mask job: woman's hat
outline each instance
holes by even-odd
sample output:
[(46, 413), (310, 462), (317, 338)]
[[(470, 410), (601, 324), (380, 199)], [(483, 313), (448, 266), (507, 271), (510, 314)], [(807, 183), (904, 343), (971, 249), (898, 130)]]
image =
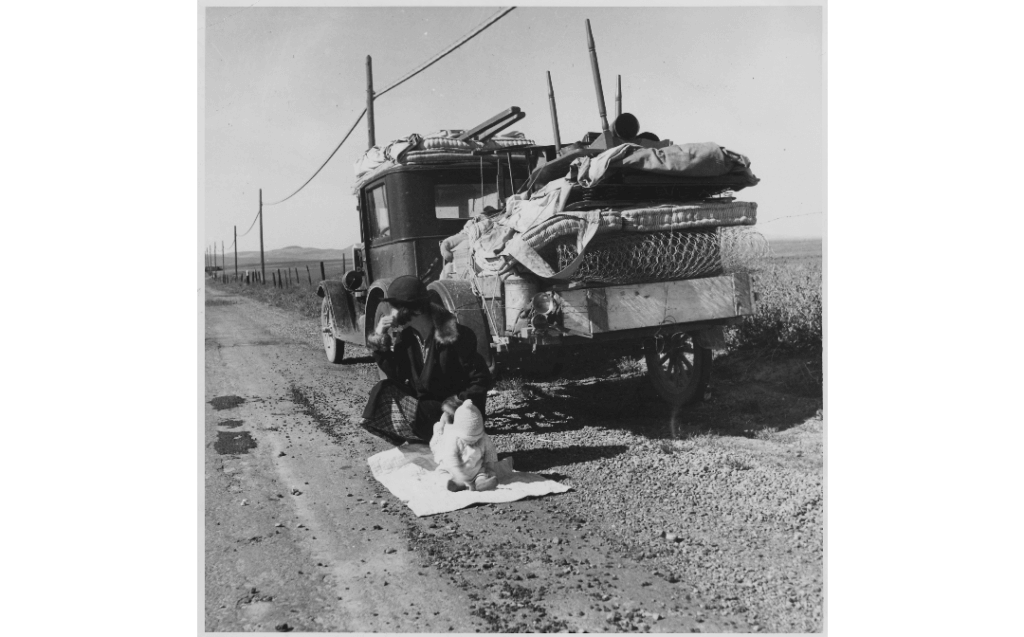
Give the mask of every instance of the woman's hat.
[(418, 278), (411, 275), (405, 275), (395, 278), (388, 287), (388, 295), (384, 300), (388, 302), (393, 302), (409, 304), (427, 301), (430, 299), (426, 285)]

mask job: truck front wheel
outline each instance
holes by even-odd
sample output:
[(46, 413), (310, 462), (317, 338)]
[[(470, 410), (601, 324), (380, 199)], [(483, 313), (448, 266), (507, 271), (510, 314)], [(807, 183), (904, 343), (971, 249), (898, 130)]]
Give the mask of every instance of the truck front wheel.
[(645, 356), (647, 364), (647, 374), (655, 390), (661, 398), (670, 404), (680, 406), (691, 402), (703, 396), (710, 380), (712, 357), (712, 350), (699, 346), (693, 333), (678, 333), (668, 336), (662, 336), (644, 341)]
[(321, 311), (321, 325), (324, 348), (328, 359), (331, 363), (339, 364), (343, 361), (345, 345), (344, 341), (339, 340), (334, 337), (333, 326), (333, 311), (329, 297), (325, 295), (322, 300)]

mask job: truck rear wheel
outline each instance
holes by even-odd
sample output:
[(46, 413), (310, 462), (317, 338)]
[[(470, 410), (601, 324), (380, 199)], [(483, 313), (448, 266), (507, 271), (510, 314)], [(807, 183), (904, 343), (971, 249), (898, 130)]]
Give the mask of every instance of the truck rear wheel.
[(333, 312), (329, 298), (326, 294), (322, 299), (321, 312), (321, 325), (324, 348), (328, 359), (331, 363), (340, 364), (344, 358), (345, 342), (335, 338), (333, 332)]
[(472, 329), (477, 339), (477, 350), (485, 362), (491, 374), (497, 374), (497, 362), (494, 352), (490, 346), (491, 340), (485, 310), (482, 306), (480, 300), (475, 294), (469, 281), (461, 280), (444, 280), (434, 282), (429, 285), (428, 289), (432, 302), (440, 305), (456, 316), (458, 323)]
[(712, 357), (712, 350), (699, 346), (693, 333), (678, 333), (668, 336), (663, 336), (647, 340), (644, 344), (645, 356), (647, 364), (647, 374), (655, 390), (661, 398), (670, 404), (680, 406), (694, 401), (704, 395), (710, 380)]

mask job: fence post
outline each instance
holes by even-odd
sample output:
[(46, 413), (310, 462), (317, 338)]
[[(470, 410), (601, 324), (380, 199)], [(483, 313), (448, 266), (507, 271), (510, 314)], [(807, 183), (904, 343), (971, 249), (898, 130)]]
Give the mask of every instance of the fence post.
[(320, 261), (321, 280), (326, 280), (326, 277), (324, 263), (323, 261)]
[(272, 270), (272, 281), (273, 287), (277, 288), (277, 275)]
[(312, 286), (312, 284), (311, 273), (308, 265), (306, 265), (307, 274), (309, 281), (309, 285)]
[(282, 289), (284, 286), (280, 268), (278, 268), (277, 271), (277, 275), (280, 286)]
[(294, 268), (295, 272), (295, 279), (296, 285), (299, 285), (300, 281), (299, 272), (297, 267)]
[(343, 253), (342, 258), (342, 268), (343, 272), (347, 272), (348, 271), (347, 264), (347, 255)]

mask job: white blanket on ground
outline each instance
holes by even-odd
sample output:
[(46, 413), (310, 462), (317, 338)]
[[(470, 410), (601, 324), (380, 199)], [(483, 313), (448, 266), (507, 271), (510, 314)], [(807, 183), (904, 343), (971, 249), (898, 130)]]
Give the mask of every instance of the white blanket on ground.
[(451, 492), (447, 490), (448, 474), (438, 471), (428, 445), (407, 444), (377, 454), (368, 459), (368, 464), (375, 478), (408, 506), (419, 517), (454, 511), (478, 503), (496, 503), (516, 501), (528, 497), (567, 492), (571, 488), (537, 474), (512, 470), (510, 457), (498, 462), (495, 470), (499, 480), (497, 488), (491, 491), (467, 491)]

